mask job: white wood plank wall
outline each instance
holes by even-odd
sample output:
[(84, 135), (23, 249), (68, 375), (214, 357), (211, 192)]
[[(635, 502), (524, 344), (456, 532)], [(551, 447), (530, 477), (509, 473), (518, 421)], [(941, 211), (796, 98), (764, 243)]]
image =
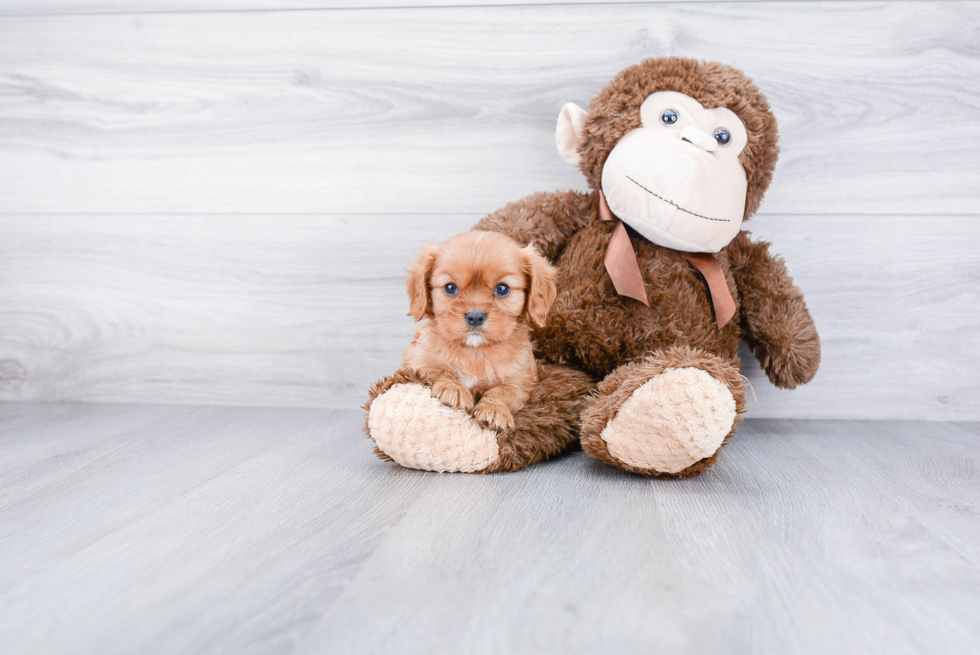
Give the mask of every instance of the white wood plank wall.
[[(0, 6), (0, 15), (23, 16), (122, 13), (161, 13), (199, 11), (282, 11), (336, 9), (379, 9), (437, 7), (550, 5), (605, 4), (652, 4), (666, 2), (743, 2), (752, 0), (620, 0), (614, 3), (603, 0), (538, 0), (534, 3), (520, 0), (4, 0)], [(932, 0), (918, 0), (924, 2)]]
[(823, 369), (811, 385), (789, 393), (772, 389), (749, 354), (746, 367), (760, 403), (749, 410), (754, 417), (980, 419), (980, 2), (711, 2), (413, 7), (398, 1), (362, 10), (352, 2), (95, 0), (0, 0), (0, 399), (15, 399), (355, 407), (371, 380), (394, 369), (412, 330), (402, 285), (403, 267), (419, 244), (464, 230), (486, 213), (531, 191), (583, 187), (580, 175), (556, 156), (553, 123), (564, 101), (586, 102), (616, 71), (645, 57), (672, 54), (719, 60), (744, 68), (765, 91), (781, 124), (782, 156), (770, 194), (750, 229), (773, 242), (807, 296), (824, 341)]

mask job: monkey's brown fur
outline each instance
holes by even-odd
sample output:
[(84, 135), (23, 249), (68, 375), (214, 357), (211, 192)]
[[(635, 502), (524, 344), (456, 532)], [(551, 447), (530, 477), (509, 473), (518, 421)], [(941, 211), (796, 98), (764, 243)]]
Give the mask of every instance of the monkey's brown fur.
[[(580, 416), (590, 397), (590, 392), (596, 387), (586, 374), (563, 367), (539, 363), (537, 373), (538, 379), (525, 406), (514, 414), (515, 427), (502, 432), (498, 439), (499, 460), (483, 473), (501, 471), (513, 472), (562, 453), (579, 438)], [(368, 412), (375, 399), (395, 384), (426, 384), (418, 371), (403, 369), (374, 383), (369, 392), (369, 399), (362, 407)], [(390, 457), (375, 446), (375, 454), (382, 459), (390, 461)], [(370, 437), (367, 415), (363, 430)]]
[(754, 84), (740, 70), (715, 62), (702, 62), (692, 59), (669, 57), (657, 59), (650, 59), (622, 71), (592, 100), (584, 128), (585, 138), (579, 150), (582, 160), (580, 166), (592, 189), (599, 190), (603, 164), (615, 144), (628, 132), (641, 126), (640, 107), (647, 96), (659, 91), (675, 91), (692, 97), (708, 109), (725, 106), (740, 118), (746, 129), (748, 141), (739, 158), (745, 171), (748, 184), (745, 218), (755, 213), (771, 180), (778, 155), (778, 133), (776, 121), (765, 98)]
[[(776, 122), (764, 97), (743, 73), (724, 65), (677, 58), (650, 59), (623, 71), (591, 101), (580, 146), (581, 168), (594, 192), (538, 193), (508, 205), (478, 222), (476, 229), (501, 232), (524, 244), (533, 244), (559, 268), (559, 292), (544, 327), (533, 331), (538, 360), (552, 365), (511, 429), (501, 434), (501, 470), (515, 470), (549, 457), (573, 442), (579, 431), (584, 451), (595, 458), (642, 475), (662, 474), (633, 467), (611, 456), (600, 434), (634, 390), (668, 368), (698, 367), (726, 385), (735, 400), (738, 414), (744, 411), (744, 388), (736, 352), (740, 338), (746, 340), (773, 384), (788, 389), (807, 382), (815, 375), (820, 359), (820, 342), (801, 293), (793, 284), (782, 261), (771, 255), (766, 242), (753, 242), (744, 231), (716, 255), (737, 305), (735, 318), (719, 330), (704, 277), (678, 252), (655, 244), (630, 231), (650, 306), (618, 295), (602, 262), (615, 224), (597, 219), (598, 192), (603, 163), (617, 141), (640, 124), (640, 105), (652, 92), (673, 90), (690, 96), (707, 108), (728, 107), (745, 125), (749, 141), (739, 157), (748, 179), (745, 219), (756, 211), (769, 184), (778, 153)], [(673, 475), (683, 476), (697, 474), (714, 463), (717, 453)], [(599, 382), (596, 394), (588, 395), (587, 378)]]
[[(618, 410), (634, 391), (652, 378), (670, 368), (694, 367), (705, 370), (728, 387), (736, 401), (736, 411), (740, 414), (745, 410), (744, 382), (737, 370), (720, 358), (695, 348), (684, 346), (673, 346), (620, 367), (598, 385), (599, 396), (588, 407), (582, 415), (581, 443), (583, 449), (591, 456), (629, 471), (643, 475), (660, 475), (655, 472), (634, 467), (615, 459), (609, 454), (606, 443), (599, 435), (608, 423), (614, 418)], [(710, 467), (717, 458), (717, 453), (711, 457), (703, 459), (674, 475), (678, 477), (693, 476)], [(736, 431), (735, 426), (725, 438), (725, 443)], [(736, 416), (736, 424), (742, 417)]]

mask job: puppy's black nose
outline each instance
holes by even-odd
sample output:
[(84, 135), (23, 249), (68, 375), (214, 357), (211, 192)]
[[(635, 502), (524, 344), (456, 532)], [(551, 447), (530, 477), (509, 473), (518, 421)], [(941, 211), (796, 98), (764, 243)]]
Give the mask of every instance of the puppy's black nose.
[(485, 321), (487, 317), (485, 312), (481, 311), (468, 311), (465, 315), (466, 322), (473, 328), (480, 327)]

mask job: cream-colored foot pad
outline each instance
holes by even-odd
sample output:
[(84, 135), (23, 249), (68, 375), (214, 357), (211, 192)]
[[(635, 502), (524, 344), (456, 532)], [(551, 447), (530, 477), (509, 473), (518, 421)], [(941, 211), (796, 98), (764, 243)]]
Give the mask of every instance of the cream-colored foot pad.
[(607, 424), (600, 436), (606, 442), (609, 454), (619, 460), (634, 467), (665, 473), (676, 473), (715, 453), (731, 430), (736, 417), (736, 402), (725, 385), (701, 369), (688, 367), (668, 370), (640, 386), (620, 408), (615, 418)]
[(468, 412), (448, 407), (432, 396), (429, 388), (418, 384), (396, 384), (373, 401), (370, 408), (368, 424), (371, 435), (381, 450), (399, 464), (408, 468), (445, 472), (477, 472), (485, 469), (498, 458), (497, 432), (481, 427)]

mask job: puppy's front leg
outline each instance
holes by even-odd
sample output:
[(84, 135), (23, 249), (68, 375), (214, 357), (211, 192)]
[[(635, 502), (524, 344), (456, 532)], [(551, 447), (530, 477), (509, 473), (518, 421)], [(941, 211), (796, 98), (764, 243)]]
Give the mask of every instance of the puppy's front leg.
[(492, 388), (487, 391), (476, 405), (473, 412), (476, 419), (495, 430), (504, 430), (514, 427), (513, 413), (523, 407), (529, 396), (529, 391), (516, 385), (501, 385)]
[(445, 404), (456, 409), (473, 410), (475, 400), (471, 392), (448, 373), (440, 369), (424, 368), (419, 371), (421, 377), (431, 388), (432, 396), (437, 398)]

